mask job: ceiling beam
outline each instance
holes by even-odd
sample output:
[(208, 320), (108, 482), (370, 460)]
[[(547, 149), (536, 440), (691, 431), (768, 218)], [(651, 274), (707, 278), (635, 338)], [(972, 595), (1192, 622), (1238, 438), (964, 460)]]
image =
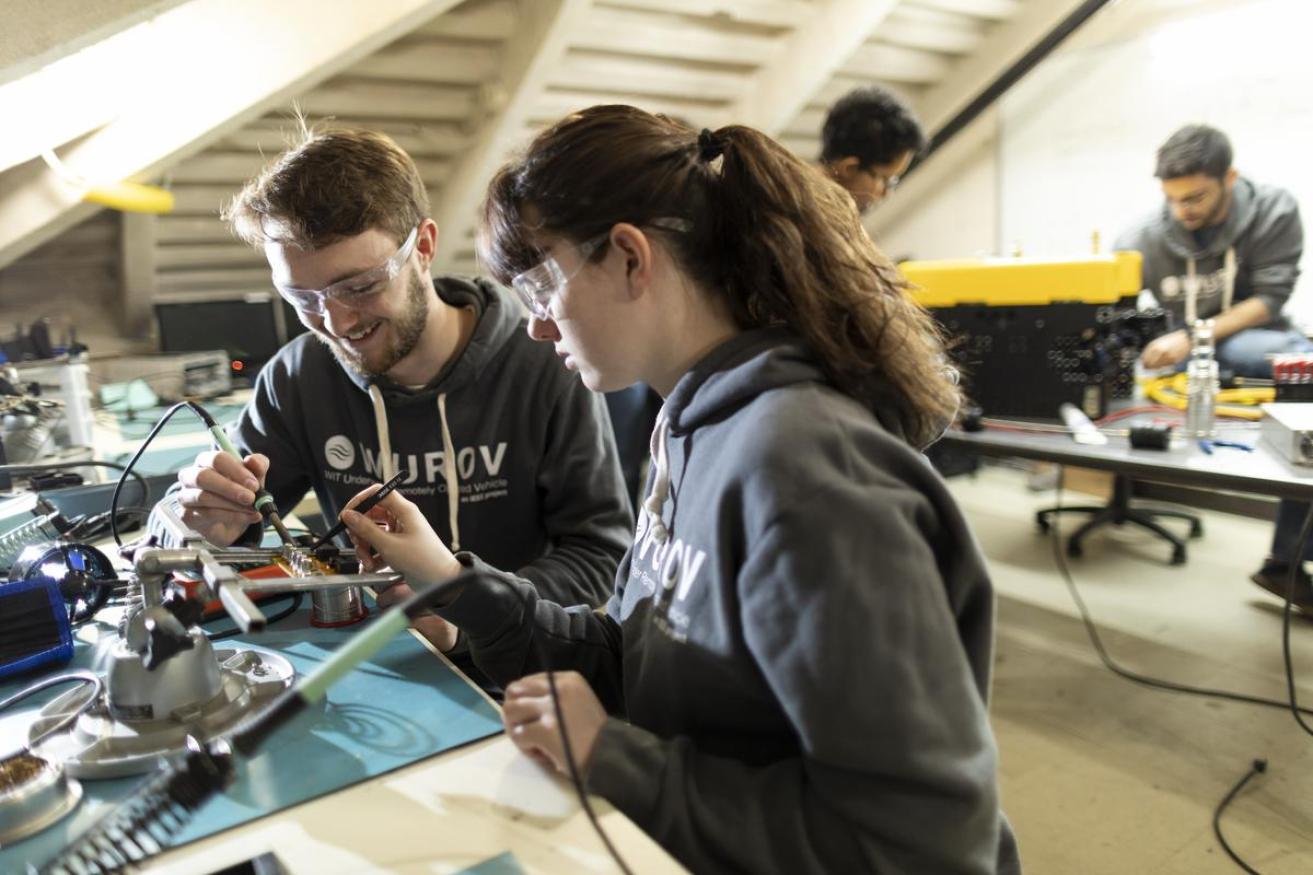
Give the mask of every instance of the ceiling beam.
[(897, 0), (830, 0), (817, 8), (776, 50), (772, 59), (753, 74), (740, 100), (729, 114), (730, 118), (773, 135), (780, 133), (807, 105), (812, 98), (864, 43), (897, 5)]
[[(456, 0), (309, 0), (194, 0), (157, 16), (152, 25), (157, 51), (142, 65), (136, 81), (125, 83), (126, 93), (141, 95), (112, 121), (62, 152), (61, 158), (72, 171), (92, 180), (150, 180), (182, 159), (200, 151), (235, 130), (300, 95), (455, 4)], [(0, 267), (12, 261), (89, 215), (96, 208), (80, 203), (80, 193), (64, 183), (38, 159), (18, 165), (0, 175)], [(314, 39), (307, 38), (306, 21), (314, 21)]]
[[(1082, 4), (1084, 0), (1052, 0), (1026, 4), (1015, 17), (993, 30), (972, 55), (961, 60), (943, 81), (925, 91), (914, 104), (924, 129), (929, 133), (939, 129), (992, 82)], [(886, 200), (872, 213), (868, 226), (877, 237), (897, 224), (926, 197), (953, 177), (953, 171), (993, 142), (997, 116), (994, 110), (986, 110), (944, 147), (919, 164), (916, 171), (905, 179), (896, 196)]]
[(0, 30), (0, 84), (17, 79), (163, 12), (184, 0), (98, 0), (94, 3), (83, 0), (4, 0), (5, 27)]
[(922, 123), (928, 132), (938, 129), (985, 87), (1018, 60), (1056, 26), (1083, 4), (1084, 0), (1047, 0), (1026, 4), (1018, 15), (995, 29), (970, 56), (961, 60), (946, 77), (923, 94), (916, 107)]
[(568, 37), (580, 28), (592, 5), (591, 0), (521, 0), (517, 29), (502, 49), (503, 64), (496, 84), (486, 89), (484, 93), (499, 95), (486, 109), (487, 115), (478, 127), (461, 157), (452, 168), (435, 210), (439, 233), (436, 263), (438, 271), (444, 269), (454, 253), (460, 249), (477, 218), (476, 213), (490, 179), (518, 142), (551, 73), (560, 63), (566, 51)]
[(1031, 6), (1042, 5), (1049, 0), (1032, 0), (1024, 5), (1020, 0), (918, 0), (920, 5), (942, 11), (998, 21), (1002, 21), (1015, 17), (1025, 8)]
[(792, 0), (608, 0), (608, 5), (659, 13), (687, 15), (697, 17), (722, 19), (752, 25), (789, 28), (797, 27), (810, 13), (805, 4), (800, 4)]

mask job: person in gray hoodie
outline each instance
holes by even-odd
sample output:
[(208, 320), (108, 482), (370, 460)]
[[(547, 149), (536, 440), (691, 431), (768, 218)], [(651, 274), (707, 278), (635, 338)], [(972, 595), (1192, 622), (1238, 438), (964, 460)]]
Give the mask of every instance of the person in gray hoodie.
[[(237, 236), (264, 249), (279, 293), (295, 306), (309, 331), (286, 345), (259, 373), (252, 399), (230, 432), (243, 460), (222, 452), (206, 452), (180, 474), (176, 500), (186, 521), (217, 545), (260, 538), (259, 515), (251, 509), (255, 488), (266, 487), (284, 513), (312, 489), (330, 520), (364, 486), (406, 472), (398, 491), (415, 501), (444, 539), (532, 582), (547, 597), (564, 604), (602, 605), (610, 595), (617, 563), (627, 547), (633, 519), (603, 402), (543, 347), (525, 336), (526, 316), (509, 293), (488, 280), (428, 276), (438, 233), (415, 162), (389, 138), (376, 132), (341, 129), (310, 133), (247, 185), (226, 212)], [(405, 595), (403, 586), (380, 596), (384, 605)]]
[[(493, 276), (510, 281), (534, 313), (528, 329), (598, 392), (643, 380), (665, 398), (651, 442), (652, 463), (634, 543), (619, 569), (615, 593), (602, 612), (560, 607), (522, 581), (446, 545), (405, 497), (389, 496), (367, 515), (342, 514), (367, 565), (373, 549), (415, 584), (460, 579), (458, 592), (436, 610), (467, 635), (476, 665), (508, 687), (503, 719), (513, 742), (541, 764), (566, 772), (565, 735), (589, 790), (609, 800), (694, 872), (1015, 873), (1020, 867), (1016, 843), (1000, 808), (996, 748), (987, 715), (995, 600), (982, 552), (944, 484), (919, 451), (949, 424), (961, 397), (935, 325), (864, 231), (850, 196), (764, 134), (740, 125), (702, 133), (631, 107), (603, 105), (569, 116), (539, 135), (489, 186), (480, 245)], [(564, 724), (556, 723), (546, 667), (554, 669)]]
[[(1147, 368), (1182, 367), (1191, 350), (1189, 327), (1197, 320), (1212, 320), (1218, 364), (1240, 376), (1272, 378), (1271, 354), (1313, 352), (1313, 344), (1281, 313), (1299, 276), (1303, 244), (1302, 224), (1296, 199), (1286, 190), (1253, 182), (1237, 173), (1229, 140), (1222, 131), (1203, 125), (1188, 125), (1175, 132), (1158, 150), (1156, 172), (1166, 200), (1160, 209), (1120, 235), (1114, 248), (1142, 252), (1144, 285), (1170, 314), (1174, 328), (1145, 347), (1141, 361)], [(1289, 570), (1308, 503), (1284, 500), (1280, 504), (1270, 554), (1251, 579), (1261, 587), (1285, 599)], [(1313, 585), (1302, 568), (1298, 569), (1294, 602), (1302, 609), (1313, 612)]]
[(1162, 207), (1119, 235), (1114, 248), (1143, 253), (1143, 285), (1169, 313), (1173, 329), (1147, 346), (1142, 355), (1143, 365), (1153, 369), (1183, 364), (1190, 351), (1189, 329), (1196, 319), (1213, 319), (1218, 363), (1242, 376), (1271, 377), (1270, 353), (1313, 351), (1313, 344), (1292, 328), (1282, 312), (1298, 277), (1303, 245), (1302, 224), (1297, 203), (1290, 192), (1243, 178), (1232, 165), (1232, 149), (1225, 133), (1205, 125), (1189, 125), (1175, 132), (1158, 150), (1156, 171), (1165, 199)]

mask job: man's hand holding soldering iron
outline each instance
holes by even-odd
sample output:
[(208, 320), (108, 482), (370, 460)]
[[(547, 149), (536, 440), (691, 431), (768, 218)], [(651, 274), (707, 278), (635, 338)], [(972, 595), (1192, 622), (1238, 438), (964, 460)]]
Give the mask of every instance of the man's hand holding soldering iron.
[(236, 541), (249, 526), (262, 521), (262, 514), (254, 507), (258, 494), (262, 491), (269, 464), (268, 457), (257, 453), (240, 459), (234, 454), (221, 449), (200, 453), (191, 466), (180, 471), (178, 478), (181, 488), (175, 496), (182, 510), (182, 521), (216, 546), (225, 547)]

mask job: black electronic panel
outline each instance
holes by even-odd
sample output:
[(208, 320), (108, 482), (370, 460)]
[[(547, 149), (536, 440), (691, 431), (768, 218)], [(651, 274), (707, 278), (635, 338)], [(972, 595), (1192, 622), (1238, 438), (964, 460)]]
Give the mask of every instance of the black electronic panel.
[(250, 384), (264, 364), (290, 339), (306, 330), (296, 315), (296, 311), (279, 297), (251, 299), (209, 300), (162, 303), (155, 304), (161, 352), (186, 352), (225, 349), (232, 363), (234, 381)]

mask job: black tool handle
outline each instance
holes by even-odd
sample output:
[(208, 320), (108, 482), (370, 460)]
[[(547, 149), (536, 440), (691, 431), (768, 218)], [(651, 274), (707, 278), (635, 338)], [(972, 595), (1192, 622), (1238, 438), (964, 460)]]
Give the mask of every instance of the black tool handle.
[[(400, 484), (407, 472), (404, 470), (399, 472), (383, 484), (382, 488), (351, 509), (362, 514), (366, 513), (374, 507)], [(326, 543), (345, 530), (346, 524), (340, 520), (336, 523), (309, 548), (313, 550)]]

